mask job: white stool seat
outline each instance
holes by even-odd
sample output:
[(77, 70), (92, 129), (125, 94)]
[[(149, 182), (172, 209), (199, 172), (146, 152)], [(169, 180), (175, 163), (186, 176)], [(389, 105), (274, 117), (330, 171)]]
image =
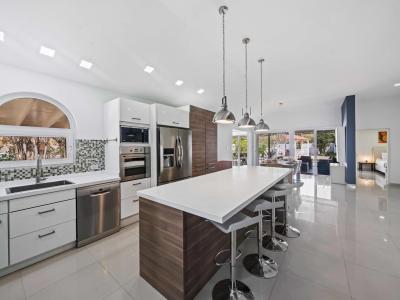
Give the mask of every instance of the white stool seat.
[(283, 196), (287, 196), (289, 194), (288, 190), (279, 190), (271, 189), (262, 194), (263, 199), (264, 198), (270, 198)]
[(276, 205), (276, 203), (274, 206), (274, 203), (270, 202), (265, 199), (261, 198), (255, 200), (246, 207), (246, 209), (252, 212), (256, 212), (266, 210), (270, 210), (277, 206)]
[(300, 181), (300, 182), (287, 183), (277, 184), (273, 187), (273, 189), (280, 190), (287, 190), (297, 188), (303, 187), (304, 183)]
[(229, 219), (225, 222), (221, 224), (220, 223), (212, 222), (214, 226), (215, 226), (220, 230), (225, 233), (230, 233), (237, 230), (250, 226), (259, 222), (260, 217), (250, 217), (242, 213), (238, 213)]

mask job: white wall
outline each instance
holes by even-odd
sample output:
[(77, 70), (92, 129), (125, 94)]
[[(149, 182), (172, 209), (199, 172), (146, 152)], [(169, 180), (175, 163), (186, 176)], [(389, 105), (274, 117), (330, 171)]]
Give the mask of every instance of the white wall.
[(0, 98), (6, 94), (15, 93), (36, 93), (45, 95), (56, 100), (61, 103), (68, 109), (75, 119), (77, 132), (76, 138), (81, 139), (103, 139), (103, 103), (121, 95), (115, 92), (108, 91), (69, 81), (52, 77), (38, 73), (24, 70), (6, 65), (0, 64)]
[(400, 184), (400, 157), (399, 153), (400, 145), (400, 97), (394, 98), (378, 99), (366, 99), (358, 98), (356, 104), (356, 126), (357, 130), (364, 129), (368, 129), (385, 128), (389, 129), (389, 182), (392, 183)]
[(357, 130), (356, 135), (356, 162), (368, 160), (370, 162), (374, 162), (374, 157), (373, 148), (377, 148), (382, 149), (382, 152), (388, 152), (387, 144), (382, 144), (378, 143), (378, 132), (383, 130), (381, 129), (373, 129), (369, 130)]
[(218, 149), (217, 155), (218, 161), (228, 161), (232, 160), (232, 135), (233, 125), (232, 125), (225, 124), (225, 125), (218, 124), (218, 132), (217, 130), (218, 138)]
[[(330, 103), (321, 104), (305, 105), (301, 107), (292, 108), (283, 106), (284, 107), (273, 110), (264, 115), (264, 120), (266, 124), (268, 124), (272, 132), (274, 131), (302, 129), (324, 129), (326, 128), (333, 129), (341, 125), (341, 110), (339, 102)], [(255, 117), (256, 123), (259, 119)]]

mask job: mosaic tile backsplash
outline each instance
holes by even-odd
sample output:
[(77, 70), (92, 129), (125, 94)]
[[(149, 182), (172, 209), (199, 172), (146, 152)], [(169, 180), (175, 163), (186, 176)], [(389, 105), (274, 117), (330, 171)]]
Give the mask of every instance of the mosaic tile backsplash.
[[(106, 141), (102, 140), (75, 140), (75, 162), (71, 164), (53, 165), (43, 166), (41, 176), (47, 177), (50, 176), (62, 175), (74, 173), (78, 173), (101, 170), (105, 170), (105, 147)], [(8, 181), (26, 179), (32, 178), (36, 176), (36, 168), (32, 167), (23, 167), (19, 168), (8, 168), (0, 169), (0, 181)]]

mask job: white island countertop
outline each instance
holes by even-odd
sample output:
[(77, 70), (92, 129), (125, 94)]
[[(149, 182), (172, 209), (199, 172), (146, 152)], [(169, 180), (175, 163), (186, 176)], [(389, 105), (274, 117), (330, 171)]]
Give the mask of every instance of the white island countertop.
[(35, 179), (19, 180), (3, 182), (0, 183), (0, 202), (34, 195), (48, 193), (64, 190), (73, 189), (81, 187), (105, 183), (120, 180), (120, 176), (110, 174), (104, 171), (96, 171), (94, 172), (78, 173), (56, 176), (52, 176), (47, 178), (46, 180), (42, 181), (44, 183), (62, 180), (67, 180), (73, 183), (71, 184), (51, 187), (21, 192), (7, 194), (7, 188), (26, 185), (35, 184)]
[(224, 222), (244, 208), (259, 196), (290, 174), (293, 170), (286, 168), (253, 167), (243, 166), (213, 173), (176, 182), (139, 191), (138, 195), (143, 198), (213, 221), (220, 223)]

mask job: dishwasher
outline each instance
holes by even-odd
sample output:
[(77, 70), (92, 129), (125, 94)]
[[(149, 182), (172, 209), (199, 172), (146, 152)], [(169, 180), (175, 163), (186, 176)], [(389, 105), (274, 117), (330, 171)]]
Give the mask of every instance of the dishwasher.
[(111, 183), (101, 184), (77, 189), (77, 203), (76, 207), (77, 211), (77, 247), (83, 246), (120, 230), (120, 186), (119, 182), (113, 182)]

